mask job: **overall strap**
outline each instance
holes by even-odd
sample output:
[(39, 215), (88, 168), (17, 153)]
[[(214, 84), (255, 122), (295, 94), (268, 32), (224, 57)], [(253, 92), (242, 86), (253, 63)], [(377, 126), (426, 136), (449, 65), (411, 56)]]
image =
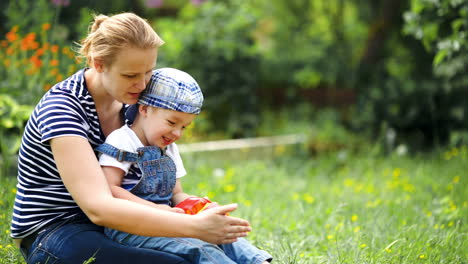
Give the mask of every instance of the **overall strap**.
[(129, 162), (137, 162), (139, 155), (138, 153), (132, 152), (127, 151), (119, 149), (107, 143), (104, 143), (95, 148), (95, 150), (104, 154), (111, 156), (115, 158), (120, 162), (126, 161)]

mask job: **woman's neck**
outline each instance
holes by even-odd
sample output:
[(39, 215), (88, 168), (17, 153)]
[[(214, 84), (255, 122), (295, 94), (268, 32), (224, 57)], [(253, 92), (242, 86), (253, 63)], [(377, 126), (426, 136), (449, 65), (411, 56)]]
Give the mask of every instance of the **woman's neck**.
[(107, 109), (113, 105), (117, 101), (111, 96), (110, 96), (104, 88), (100, 79), (99, 80), (99, 75), (95, 69), (91, 68), (85, 71), (85, 76), (86, 84), (90, 93), (93, 98), (96, 108)]
[(93, 98), (101, 127), (103, 132), (106, 137), (114, 130), (121, 127), (123, 125), (123, 121), (120, 114), (123, 104), (114, 99), (111, 95), (109, 95), (102, 85), (101, 81), (98, 77), (98, 74), (92, 67), (85, 72), (85, 76), (86, 84), (90, 93)]

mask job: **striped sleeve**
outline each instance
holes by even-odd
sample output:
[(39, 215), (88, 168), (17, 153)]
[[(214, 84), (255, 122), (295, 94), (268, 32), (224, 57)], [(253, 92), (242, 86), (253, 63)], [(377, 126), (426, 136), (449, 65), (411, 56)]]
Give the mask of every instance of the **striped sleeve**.
[(37, 122), (39, 131), (41, 135), (41, 143), (46, 143), (52, 138), (64, 136), (79, 136), (88, 139), (87, 132), (89, 130), (89, 126), (86, 120), (86, 112), (85, 114), (79, 100), (71, 94), (64, 93), (62, 94), (56, 94), (53, 96), (46, 97), (41, 103), (38, 109)]

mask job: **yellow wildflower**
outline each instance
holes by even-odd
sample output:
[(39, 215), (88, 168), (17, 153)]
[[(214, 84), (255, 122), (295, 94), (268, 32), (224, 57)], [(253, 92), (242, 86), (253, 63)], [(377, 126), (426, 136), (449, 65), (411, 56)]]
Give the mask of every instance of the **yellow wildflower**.
[(253, 203), (249, 200), (243, 200), (242, 202), (245, 206), (250, 207), (252, 204)]
[(234, 184), (229, 184), (225, 186), (224, 187), (224, 191), (228, 193), (231, 192), (235, 191), (236, 187)]
[(296, 201), (299, 200), (299, 194), (297, 193), (293, 193), (292, 196), (292, 200)]
[(303, 197), (304, 201), (310, 204), (311, 204), (315, 201), (314, 197), (313, 197), (309, 194), (303, 194)]

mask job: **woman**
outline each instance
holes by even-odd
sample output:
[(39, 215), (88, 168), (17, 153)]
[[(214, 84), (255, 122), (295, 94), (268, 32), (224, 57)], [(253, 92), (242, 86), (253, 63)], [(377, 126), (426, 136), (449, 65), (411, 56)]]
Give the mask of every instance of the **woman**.
[(57, 84), (46, 93), (34, 110), (26, 126), (19, 155), (18, 184), (11, 228), (12, 237), (16, 239), (28, 263), (82, 263), (94, 256), (96, 263), (182, 263), (183, 259), (157, 251), (125, 247), (103, 236), (102, 226), (142, 236), (187, 237), (197, 238), (215, 244), (233, 243), (251, 230), (248, 221), (225, 215), (237, 208), (235, 204), (221, 206), (197, 215), (185, 215), (150, 207), (113, 197), (93, 149), (105, 141), (106, 136), (124, 124), (123, 114), (126, 105), (134, 104), (150, 79), (156, 61), (158, 47), (164, 43), (146, 21), (130, 12), (107, 17), (102, 15), (95, 17), (88, 36), (81, 42), (80, 55), (86, 58), (89, 68), (82, 69), (64, 81)]

